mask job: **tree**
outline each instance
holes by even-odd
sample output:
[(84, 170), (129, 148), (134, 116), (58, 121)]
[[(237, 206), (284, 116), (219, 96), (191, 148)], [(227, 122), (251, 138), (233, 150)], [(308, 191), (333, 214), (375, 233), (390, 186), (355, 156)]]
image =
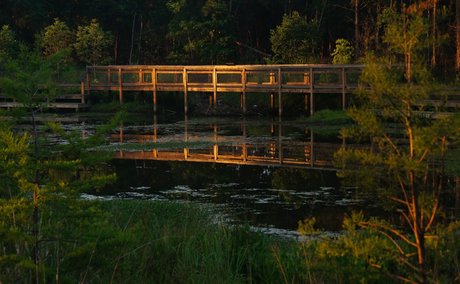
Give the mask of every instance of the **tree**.
[(460, 0), (456, 0), (456, 64), (457, 78), (459, 78), (460, 76)]
[(333, 58), (333, 64), (347, 64), (351, 63), (353, 58), (354, 50), (351, 44), (348, 40), (344, 39), (337, 39), (336, 42), (336, 46), (332, 54), (331, 55)]
[[(428, 24), (421, 16), (416, 14), (410, 15), (403, 13), (397, 13), (393, 8), (386, 8), (380, 16), (380, 23), (384, 26), (385, 33), (383, 37), (383, 41), (388, 44), (388, 49), (392, 52), (404, 56), (405, 77), (408, 82), (411, 82), (413, 74), (412, 67), (414, 59), (418, 54), (416, 54), (428, 46), (428, 42), (426, 36), (428, 28)], [(415, 58), (415, 61), (421, 62), (420, 59)]]
[(79, 26), (77, 30), (76, 37), (76, 42), (74, 46), (76, 52), (80, 60), (85, 63), (93, 65), (106, 63), (110, 61), (110, 58), (108, 54), (108, 48), (111, 44), (112, 40), (111, 35), (103, 30), (97, 20), (93, 19), (89, 25), (83, 26)]
[[(21, 134), (14, 133), (10, 125), (17, 117), (13, 116), (6, 121), (0, 118), (0, 236), (0, 245), (2, 249), (0, 281), (9, 283), (20, 282), (34, 283), (59, 281), (66, 270), (64, 266), (68, 259), (74, 259), (78, 257), (91, 258), (91, 252), (85, 246), (95, 247), (99, 239), (110, 239), (101, 232), (95, 234), (85, 233), (86, 240), (82, 244), (80, 234), (98, 222), (96, 211), (91, 204), (82, 202), (79, 198), (79, 193), (90, 188), (97, 189), (114, 180), (114, 175), (100, 169), (100, 165), (110, 158), (110, 155), (94, 155), (94, 148), (105, 141), (104, 134), (118, 123), (117, 117), (105, 128), (98, 129), (97, 134), (89, 138), (83, 137), (78, 133), (65, 133), (59, 124), (54, 123), (40, 129), (35, 115), (44, 108), (55, 92), (54, 59), (58, 54), (43, 58), (38, 54), (23, 47), (19, 56), (10, 60), (5, 67), (6, 72), (0, 75), (0, 87), (4, 95), (23, 105), (25, 110), (20, 113), (20, 118), (29, 117), (32, 123), (30, 132), (26, 130)], [(62, 140), (61, 144), (51, 143), (43, 133), (51, 132)], [(67, 272), (72, 271), (72, 265), (67, 265)]]
[(298, 12), (294, 11), (291, 15), (284, 15), (281, 25), (277, 26), (275, 30), (271, 30), (270, 41), (272, 45), (273, 58), (273, 62), (278, 63), (292, 63), (296, 64), (301, 63), (312, 63), (318, 61), (319, 45), (319, 38), (318, 25), (315, 21), (307, 22)]
[(53, 24), (45, 28), (43, 32), (42, 41), (41, 45), (42, 45), (44, 55), (46, 56), (55, 54), (61, 50), (70, 48), (74, 40), (74, 37), (72, 32), (67, 25), (63, 22), (58, 19), (60, 18), (55, 18)]
[(207, 0), (205, 1), (167, 1), (166, 5), (173, 16), (169, 24), (167, 37), (172, 43), (172, 47), (168, 55), (168, 59), (174, 63), (191, 64), (221, 64), (233, 61), (234, 46), (231, 25), (231, 18), (227, 12), (227, 6), (225, 1), (215, 0)]
[(436, 246), (433, 242), (433, 238), (442, 238), (436, 232), (442, 205), (442, 196), (448, 193), (446, 158), (449, 152), (460, 144), (460, 115), (456, 114), (440, 119), (427, 118), (419, 113), (421, 103), (434, 89), (425, 72), (414, 72), (413, 83), (408, 83), (403, 79), (405, 71), (400, 70), (387, 60), (370, 58), (361, 80), (367, 87), (358, 92), (359, 105), (348, 112), (357, 125), (341, 132), (344, 138), (370, 142), (370, 146), (356, 149), (341, 149), (337, 155), (337, 162), (342, 168), (341, 175), (351, 179), (365, 188), (371, 188), (394, 202), (394, 210), (401, 213), (401, 225), (379, 220), (360, 221), (359, 225), (364, 228), (373, 228), (388, 238), (394, 246), (396, 264), (404, 268), (397, 272), (382, 266), (369, 258), (370, 265), (380, 268), (397, 279), (417, 283), (429, 283), (432, 266), (428, 256), (437, 253)]
[(5, 62), (13, 57), (18, 47), (18, 45), (15, 36), (13, 32), (8, 25), (3, 25), (0, 31), (0, 63), (5, 63)]

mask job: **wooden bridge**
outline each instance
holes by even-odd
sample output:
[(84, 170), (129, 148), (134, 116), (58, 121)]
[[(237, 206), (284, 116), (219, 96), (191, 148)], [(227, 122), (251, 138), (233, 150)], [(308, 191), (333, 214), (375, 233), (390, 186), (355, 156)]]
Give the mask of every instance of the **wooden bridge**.
[[(271, 112), (277, 105), (279, 117), (283, 111), (283, 96), (296, 95), (303, 95), (305, 99), (305, 111), (310, 114), (315, 113), (315, 96), (334, 95), (341, 95), (341, 108), (346, 109), (347, 95), (356, 90), (364, 65), (301, 64), (291, 64), (289, 65), (214, 65), (192, 66), (150, 65), (128, 65), (86, 66), (86, 77), (77, 85), (67, 84), (61, 85), (62, 93), (52, 101), (43, 104), (52, 108), (69, 108), (78, 109), (87, 107), (88, 96), (93, 92), (100, 91), (117, 91), (120, 103), (124, 103), (124, 93), (136, 91), (152, 92), (154, 113), (157, 111), (157, 92), (183, 92), (184, 114), (188, 114), (188, 97), (191, 92), (209, 93), (210, 108), (217, 109), (218, 93), (236, 93), (240, 95), (240, 105), (242, 113), (246, 113), (246, 98), (249, 93), (268, 93)], [(457, 111), (460, 106), (460, 95), (458, 89), (453, 96), (442, 98), (437, 97), (419, 102), (422, 107), (428, 106), (436, 110), (444, 108), (449, 108)], [(0, 107), (16, 107), (21, 105), (16, 102), (7, 100), (0, 96)], [(65, 94), (65, 89), (70, 87), (79, 90), (73, 94)], [(430, 114), (425, 108), (422, 112)]]
[[(40, 95), (32, 101), (32, 100), (27, 104), (17, 101), (13, 97), (2, 95), (0, 93), (0, 108), (6, 108), (8, 109), (22, 107), (30, 107), (44, 109), (72, 109), (76, 111), (81, 109), (85, 109), (89, 106), (86, 101), (87, 99), (85, 94), (86, 90), (84, 81), (82, 81), (78, 84), (58, 84), (56, 87), (57, 96), (46, 96)], [(39, 93), (47, 89), (47, 86), (40, 86), (36, 93)]]
[(87, 66), (86, 71), (86, 78), (85, 89), (87, 93), (93, 91), (118, 91), (119, 101), (123, 103), (124, 92), (133, 91), (148, 91), (153, 93), (153, 105), (155, 113), (157, 109), (157, 92), (182, 92), (184, 100), (184, 114), (188, 113), (188, 93), (193, 92), (201, 92), (210, 93), (210, 105), (216, 109), (218, 93), (239, 93), (242, 112), (246, 114), (246, 97), (248, 93), (270, 93), (270, 106), (273, 111), (275, 107), (275, 95), (278, 99), (278, 112), (281, 117), (283, 107), (282, 98), (284, 94), (288, 95), (295, 93), (305, 95), (305, 110), (312, 114), (315, 108), (315, 94), (341, 94), (342, 108), (346, 108), (346, 95), (357, 89), (359, 77), (364, 67), (363, 65), (330, 65), (326, 64), (314, 65), (307, 64), (305, 65), (224, 65), (202, 66), (169, 66), (153, 65)]

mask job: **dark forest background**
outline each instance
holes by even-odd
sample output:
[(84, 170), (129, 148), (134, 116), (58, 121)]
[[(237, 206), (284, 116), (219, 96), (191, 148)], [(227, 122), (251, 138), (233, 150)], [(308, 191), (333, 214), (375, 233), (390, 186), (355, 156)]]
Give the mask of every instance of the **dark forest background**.
[[(274, 52), (270, 38), (276, 27), (281, 25), (284, 15), (288, 16), (298, 12), (308, 26), (307, 32), (302, 34), (313, 46), (314, 58), (308, 57), (316, 63), (332, 63), (331, 55), (337, 39), (342, 38), (346, 39), (353, 44), (355, 62), (369, 51), (376, 53), (384, 53), (386, 47), (382, 40), (383, 29), (379, 23), (379, 16), (385, 8), (392, 7), (406, 13), (421, 13), (431, 25), (426, 34), (437, 42), (435, 54), (427, 47), (426, 58), (431, 58), (433, 67), (440, 69), (438, 73), (446, 74), (455, 70), (456, 40), (455, 30), (456, 20), (455, 0), (443, 1), (346, 0), (209, 0), (77, 0), (2, 0), (0, 12), (0, 25), (8, 25), (19, 40), (31, 46), (35, 43), (46, 27), (52, 25), (56, 18), (66, 23), (69, 28), (74, 31), (96, 19), (104, 30), (109, 32), (111, 36), (110, 55), (112, 64), (248, 64), (273, 62)], [(287, 31), (286, 39), (297, 36), (292, 31)]]

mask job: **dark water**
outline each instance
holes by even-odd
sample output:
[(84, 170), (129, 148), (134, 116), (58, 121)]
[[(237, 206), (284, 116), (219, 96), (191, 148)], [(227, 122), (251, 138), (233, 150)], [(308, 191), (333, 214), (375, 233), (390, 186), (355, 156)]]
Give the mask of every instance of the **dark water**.
[(116, 156), (111, 165), (118, 176), (118, 182), (102, 192), (97, 193), (98, 197), (180, 201), (212, 205), (214, 212), (227, 222), (233, 224), (248, 224), (259, 230), (293, 236), (300, 220), (316, 217), (318, 227), (329, 232), (341, 231), (342, 218), (353, 210), (378, 211), (369, 198), (357, 189), (342, 187), (331, 162), (335, 151), (343, 144), (337, 137), (337, 129), (326, 127), (311, 129), (302, 122), (265, 119), (250, 120), (242, 119), (222, 119), (202, 118), (171, 121), (152, 120), (140, 123), (125, 123), (111, 134), (112, 147)]
[[(295, 237), (299, 221), (314, 217), (318, 228), (331, 233), (340, 232), (344, 216), (354, 211), (365, 211), (368, 216), (381, 216), (390, 217), (382, 208), (380, 202), (370, 194), (355, 187), (345, 187), (337, 177), (332, 161), (334, 152), (345, 144), (338, 137), (338, 129), (332, 125), (310, 127), (304, 122), (265, 118), (253, 119), (180, 118), (168, 117), (158, 118), (137, 116), (135, 120), (123, 123), (109, 134), (110, 145), (106, 149), (113, 152), (114, 157), (109, 166), (118, 176), (118, 181), (100, 192), (88, 192), (83, 198), (167, 200), (178, 202), (191, 202), (205, 205), (213, 211), (218, 220), (232, 224), (247, 224), (258, 230), (280, 235)], [(83, 137), (92, 135), (96, 126), (107, 120), (88, 117), (70, 116), (63, 121), (63, 128), (68, 131), (78, 132)], [(59, 138), (55, 137), (54, 143), (59, 143)]]
[[(379, 215), (380, 211), (371, 198), (357, 188), (341, 186), (332, 163), (334, 152), (344, 144), (338, 137), (338, 128), (333, 126), (307, 127), (305, 122), (262, 118), (255, 119), (233, 118), (228, 119), (206, 118), (143, 117), (137, 116), (113, 130), (108, 139), (110, 143), (106, 150), (113, 151), (114, 157), (109, 166), (118, 176), (118, 181), (100, 192), (88, 192), (83, 198), (165, 200), (203, 204), (215, 213), (216, 219), (232, 224), (247, 224), (258, 230), (285, 236), (295, 236), (299, 221), (312, 217), (316, 218), (317, 227), (329, 232), (340, 232), (343, 217), (355, 210), (363, 210), (372, 215)], [(95, 119), (90, 117), (68, 116), (62, 123), (65, 130), (81, 133), (82, 137), (93, 135), (95, 127), (108, 119)], [(56, 136), (55, 144), (60, 142)]]

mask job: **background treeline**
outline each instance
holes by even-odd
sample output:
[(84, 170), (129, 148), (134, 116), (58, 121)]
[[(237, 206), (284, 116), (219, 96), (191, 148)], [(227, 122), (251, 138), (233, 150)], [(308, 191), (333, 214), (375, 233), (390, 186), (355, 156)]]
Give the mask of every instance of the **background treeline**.
[[(378, 18), (385, 9), (391, 7), (405, 13), (422, 15), (431, 26), (425, 31), (431, 42), (425, 51), (426, 58), (433, 67), (437, 67), (438, 74), (450, 74), (455, 68), (456, 48), (456, 0), (401, 1), (389, 0), (308, 0), (198, 0), (194, 1), (186, 0), (83, 0), (79, 1), (3, 0), (0, 12), (0, 25), (8, 25), (20, 41), (33, 45), (43, 36), (45, 28), (53, 24), (56, 18), (65, 23), (71, 31), (77, 32), (79, 28), (90, 25), (95, 18), (103, 30), (108, 32), (110, 43), (107, 49), (112, 64), (217, 64), (233, 63), (237, 64), (274, 62), (291, 63), (289, 59), (276, 57), (276, 33), (284, 33), (283, 44), (307, 45), (307, 49), (311, 56), (305, 56), (303, 61), (330, 63), (336, 40), (342, 38), (347, 39), (354, 47), (354, 60), (359, 59), (369, 51), (380, 53), (386, 52), (386, 45), (382, 40), (383, 29)], [(297, 29), (287, 27), (279, 31), (275, 28), (293, 16), (299, 15), (303, 21), (303, 26)]]

